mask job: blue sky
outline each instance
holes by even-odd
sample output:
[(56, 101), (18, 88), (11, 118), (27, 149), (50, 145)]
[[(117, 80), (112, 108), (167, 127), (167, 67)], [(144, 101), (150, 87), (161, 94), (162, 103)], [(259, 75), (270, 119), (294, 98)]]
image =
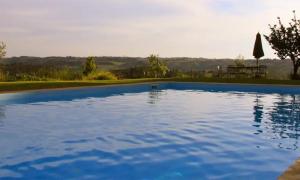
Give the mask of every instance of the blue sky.
[[(300, 13), (300, 0), (28, 0), (24, 1), (10, 0), (0, 0), (0, 41), (6, 42), (8, 49), (8, 56), (19, 56), (24, 55), (37, 56), (147, 56), (152, 53), (166, 57), (183, 56), (188, 57), (235, 58), (239, 53), (250, 59), (255, 38), (255, 34), (259, 31), (263, 34), (268, 33), (268, 24), (276, 23), (276, 17), (281, 16), (285, 20), (289, 20), (292, 16), (293, 9)], [(274, 57), (273, 52), (264, 41), (266, 57)]]

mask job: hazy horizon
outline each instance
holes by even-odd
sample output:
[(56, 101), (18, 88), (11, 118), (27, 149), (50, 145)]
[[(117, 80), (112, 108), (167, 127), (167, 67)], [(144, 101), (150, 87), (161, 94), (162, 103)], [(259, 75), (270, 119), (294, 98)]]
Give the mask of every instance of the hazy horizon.
[[(212, 59), (221, 59), (234, 58), (240, 54), (249, 59), (253, 59), (252, 54), (256, 33), (269, 34), (268, 24), (275, 24), (279, 15), (286, 24), (293, 16), (292, 11), (300, 12), (300, 1), (294, 0), (191, 0), (187, 2), (183, 0), (78, 0), (32, 0), (22, 1), (0, 0), (0, 19), (1, 23), (0, 34), (0, 41), (4, 41), (7, 45), (8, 57), (17, 56), (34, 56), (38, 57), (61, 56), (107, 56), (146, 57), (150, 54), (158, 54), (162, 57), (200, 57)], [(265, 52), (265, 58), (275, 58), (274, 53), (263, 37), (263, 45)]]

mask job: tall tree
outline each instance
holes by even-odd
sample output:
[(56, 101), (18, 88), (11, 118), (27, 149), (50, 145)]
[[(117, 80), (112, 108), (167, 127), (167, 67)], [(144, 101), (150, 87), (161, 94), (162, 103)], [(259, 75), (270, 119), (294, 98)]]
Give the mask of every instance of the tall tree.
[(235, 66), (242, 67), (246, 66), (245, 65), (245, 57), (243, 55), (240, 54), (235, 58), (234, 62)]
[(288, 26), (285, 26), (282, 22), (280, 18), (278, 16), (278, 25), (269, 25), (271, 32), (269, 35), (265, 35), (266, 40), (268, 41), (271, 46), (276, 52), (275, 54), (282, 60), (288, 59), (289, 57), (293, 64), (293, 72), (292, 76), (293, 80), (298, 78), (298, 74), (297, 74), (300, 64), (300, 21), (296, 18), (296, 14), (294, 10), (294, 16)]
[(159, 56), (157, 55), (153, 55), (153, 54), (148, 57), (148, 61), (150, 66), (150, 71), (153, 77), (154, 76), (155, 78), (160, 77), (164, 77), (169, 70), (169, 69), (163, 62), (159, 60)]
[(96, 71), (97, 67), (95, 60), (95, 58), (93, 57), (88, 57), (85, 64), (84, 69), (83, 75), (84, 73), (84, 75), (88, 75), (95, 71)]
[(4, 56), (5, 58), (6, 52), (6, 44), (4, 42), (0, 42), (0, 58), (1, 60)]
[[(1, 42), (0, 43), (0, 61), (4, 56), (5, 58), (6, 52), (6, 47), (5, 43)], [(2, 66), (0, 66), (0, 81), (5, 80), (6, 79), (4, 73), (4, 67)], [(0, 116), (1, 118), (1, 114), (0, 112)]]

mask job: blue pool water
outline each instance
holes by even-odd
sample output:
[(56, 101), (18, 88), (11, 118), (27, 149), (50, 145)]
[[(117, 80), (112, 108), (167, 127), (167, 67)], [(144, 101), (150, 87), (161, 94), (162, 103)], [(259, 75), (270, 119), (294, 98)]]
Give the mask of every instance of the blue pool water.
[(0, 179), (123, 179), (159, 180), (172, 179), (275, 179), (294, 161), (300, 157), (300, 89), (295, 87), (236, 85), (213, 85), (189, 83), (164, 83), (153, 89), (150, 84), (134, 85), (111, 87), (98, 87), (73, 90), (44, 91), (36, 92), (5, 94), (0, 95)]

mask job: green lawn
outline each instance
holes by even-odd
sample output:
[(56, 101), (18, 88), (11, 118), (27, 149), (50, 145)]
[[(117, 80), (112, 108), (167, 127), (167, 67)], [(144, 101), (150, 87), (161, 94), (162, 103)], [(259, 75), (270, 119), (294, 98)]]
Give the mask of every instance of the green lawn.
[(153, 82), (165, 81), (174, 82), (194, 82), (217, 83), (230, 83), (253, 84), (263, 84), (286, 85), (300, 85), (300, 81), (284, 80), (278, 80), (256, 79), (218, 79), (212, 78), (190, 79), (184, 79), (175, 78), (171, 79), (136, 79), (114, 80), (90, 81), (43, 81), (9, 82), (0, 82), (0, 93), (19, 91), (30, 90), (46, 89), (65, 88), (78, 87), (107, 85), (126, 84), (140, 83)]
[(142, 83), (160, 81), (164, 81), (168, 79), (127, 79), (125, 80), (111, 80), (87, 81), (36, 81), (28, 81), (8, 82), (0, 82), (0, 92), (11, 92), (15, 91), (32, 90), (45, 89), (66, 88), (79, 87), (108, 85), (123, 84)]

